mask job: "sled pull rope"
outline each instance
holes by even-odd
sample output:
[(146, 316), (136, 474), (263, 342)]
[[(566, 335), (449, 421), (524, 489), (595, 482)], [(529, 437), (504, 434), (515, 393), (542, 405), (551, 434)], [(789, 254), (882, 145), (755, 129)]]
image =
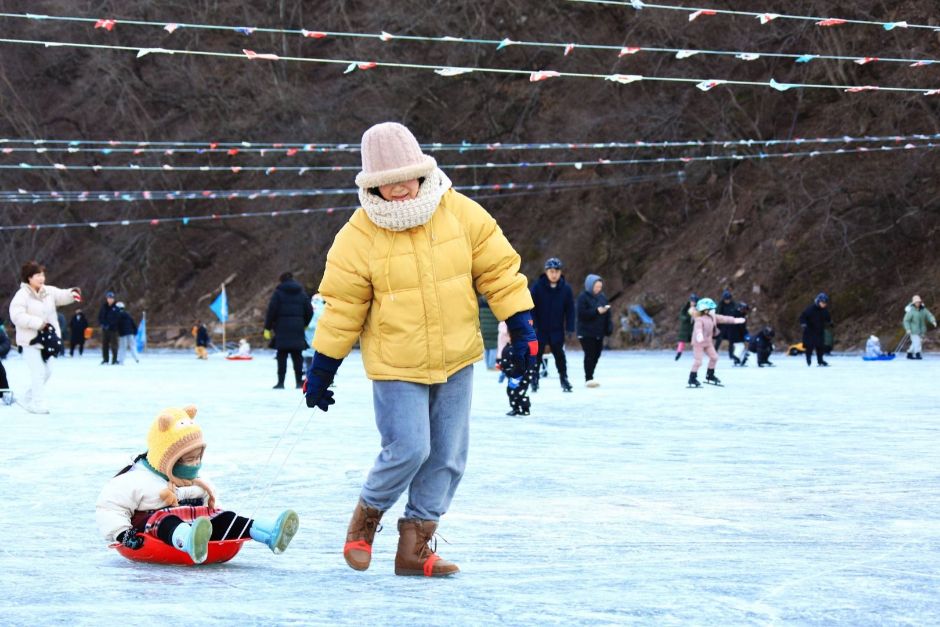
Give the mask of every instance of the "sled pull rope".
[[(261, 469), (261, 475), (267, 469), (273, 458), (274, 454), (285, 438), (292, 424), (301, 408), (305, 403), (305, 398), (303, 396), (291, 415), (283, 431), (270, 452)], [(258, 487), (258, 483), (254, 482), (248, 495), (247, 501), (251, 503)], [(234, 516), (222, 538), (223, 542), (228, 539), (228, 535), (236, 521)], [(269, 490), (271, 486), (283, 467), (283, 463), (265, 488), (265, 493)], [(240, 538), (247, 527), (247, 522), (245, 526), (239, 534)], [(248, 519), (251, 520), (254, 518), (254, 514)], [(293, 446), (288, 454), (293, 451)], [(261, 500), (265, 496), (262, 493)], [(306, 424), (303, 430), (306, 431)]]

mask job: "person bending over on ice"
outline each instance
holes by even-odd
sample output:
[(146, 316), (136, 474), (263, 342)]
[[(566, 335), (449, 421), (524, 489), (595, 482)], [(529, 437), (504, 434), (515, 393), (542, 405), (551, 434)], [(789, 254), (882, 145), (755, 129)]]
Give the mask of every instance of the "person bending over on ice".
[(694, 359), (688, 382), (688, 387), (701, 387), (696, 375), (702, 363), (704, 353), (708, 355), (709, 359), (705, 382), (715, 385), (721, 385), (720, 380), (715, 376), (714, 371), (718, 361), (718, 357), (713, 340), (719, 335), (717, 324), (728, 325), (744, 324), (745, 319), (715, 314), (716, 304), (711, 298), (700, 298), (694, 308), (690, 308), (690, 315), (694, 318), (693, 327), (692, 342)]
[(408, 496), (404, 516), (398, 520), (399, 539), (394, 571), (398, 575), (444, 576), (459, 572), (457, 566), (438, 557), (428, 546), (442, 515), (447, 511), (465, 469), (474, 362), (480, 360), (484, 351), (478, 324), (477, 292), (484, 294), (498, 320), (506, 320), (514, 350), (513, 376), (518, 377), (535, 365), (538, 346), (530, 312), (533, 306), (525, 276), (519, 272), (520, 259), (495, 221), (480, 205), (454, 190), (432, 157), (423, 154), (413, 134), (401, 124), (389, 122), (370, 127), (361, 138), (362, 170), (356, 178), (361, 206), (337, 235), (329, 251), (319, 291), (327, 303), (314, 335), (315, 354), (305, 384), (306, 405), (326, 411), (334, 399), (329, 387), (342, 361), (359, 338), (366, 375), (373, 381), (373, 401), (383, 448), (368, 475), (350, 522), (343, 552), (348, 566), (361, 571), (369, 568), (373, 539), (381, 518), (407, 490)]
[(757, 355), (757, 363), (760, 368), (765, 366), (772, 367), (775, 365), (768, 359), (774, 350), (773, 341), (775, 334), (774, 328), (765, 325), (757, 335), (752, 338), (749, 349)]
[(99, 530), (106, 541), (121, 543), (132, 549), (140, 549), (144, 543), (143, 535), (148, 535), (188, 554), (196, 565), (206, 559), (209, 541), (250, 537), (267, 545), (276, 555), (284, 551), (299, 528), (299, 518), (293, 510), (285, 510), (275, 520), (249, 519), (219, 508), (216, 502), (216, 493), (211, 483), (200, 476), (202, 457), (205, 447), (202, 430), (195, 421), (196, 407), (164, 409), (153, 422), (147, 437), (148, 450), (139, 456), (105, 485), (96, 502), (96, 519)]
[(821, 293), (816, 296), (813, 304), (803, 311), (799, 318), (803, 333), (803, 342), (807, 365), (812, 366), (812, 355), (815, 350), (817, 361), (817, 365), (821, 367), (830, 366), (823, 358), (825, 351), (825, 329), (832, 324), (830, 313), (828, 309), (829, 298), (827, 294)]

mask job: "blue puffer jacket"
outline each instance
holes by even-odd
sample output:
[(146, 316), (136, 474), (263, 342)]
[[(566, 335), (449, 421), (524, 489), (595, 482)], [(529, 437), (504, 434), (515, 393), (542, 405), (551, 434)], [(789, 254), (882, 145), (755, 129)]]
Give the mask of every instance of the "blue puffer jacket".
[(542, 274), (530, 289), (534, 305), (532, 314), (538, 338), (540, 344), (549, 344), (554, 345), (563, 343), (565, 334), (575, 332), (575, 313), (573, 292), (562, 276), (559, 281), (553, 289), (546, 275)]

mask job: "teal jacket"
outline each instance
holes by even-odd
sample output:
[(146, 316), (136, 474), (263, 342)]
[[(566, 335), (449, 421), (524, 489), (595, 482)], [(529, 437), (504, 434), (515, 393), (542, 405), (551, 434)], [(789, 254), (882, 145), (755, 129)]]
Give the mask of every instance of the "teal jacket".
[(906, 310), (903, 322), (904, 327), (908, 334), (921, 336), (926, 334), (927, 328), (928, 320), (932, 325), (937, 326), (936, 320), (933, 314), (925, 307), (917, 308), (910, 304)]

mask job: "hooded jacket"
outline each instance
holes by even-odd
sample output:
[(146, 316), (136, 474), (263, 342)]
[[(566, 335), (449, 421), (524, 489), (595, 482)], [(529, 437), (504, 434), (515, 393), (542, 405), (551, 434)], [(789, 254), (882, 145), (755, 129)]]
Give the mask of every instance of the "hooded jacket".
[(66, 305), (75, 302), (74, 294), (68, 290), (46, 285), (37, 293), (26, 283), (21, 283), (20, 289), (15, 294), (9, 309), (10, 319), (16, 328), (16, 344), (26, 348), (44, 326), (50, 323), (55, 329), (57, 335), (61, 337), (61, 332), (55, 307)]
[(310, 297), (305, 293), (301, 285), (292, 278), (279, 283), (269, 302), (264, 325), (264, 329), (271, 329), (275, 332), (274, 343), (274, 349), (286, 351), (304, 350), (308, 347), (305, 336), (305, 330), (307, 325), (313, 317), (313, 310)]
[(577, 337), (589, 337), (600, 338), (611, 335), (613, 329), (610, 309), (603, 314), (598, 313), (597, 308), (609, 304), (606, 296), (602, 293), (593, 295), (593, 285), (602, 278), (598, 275), (589, 274), (584, 281), (585, 290), (579, 295), (577, 303)]
[(911, 306), (907, 308), (903, 321), (904, 329), (911, 335), (915, 335), (922, 336), (926, 334), (928, 321), (935, 326), (937, 323), (935, 317), (926, 307), (919, 308)]
[(328, 303), (315, 331), (314, 348), (322, 354), (338, 359), (345, 357), (359, 338), (367, 376), (374, 380), (399, 380), (425, 384), (444, 383), (449, 376), (483, 357), (483, 349), (476, 292), (483, 293), (498, 320), (533, 307), (525, 276), (519, 273), (520, 259), (495, 221), (479, 204), (452, 189), (445, 192), (428, 222), (399, 232), (378, 227), (360, 207), (337, 235), (327, 257), (326, 268), (318, 291)]

